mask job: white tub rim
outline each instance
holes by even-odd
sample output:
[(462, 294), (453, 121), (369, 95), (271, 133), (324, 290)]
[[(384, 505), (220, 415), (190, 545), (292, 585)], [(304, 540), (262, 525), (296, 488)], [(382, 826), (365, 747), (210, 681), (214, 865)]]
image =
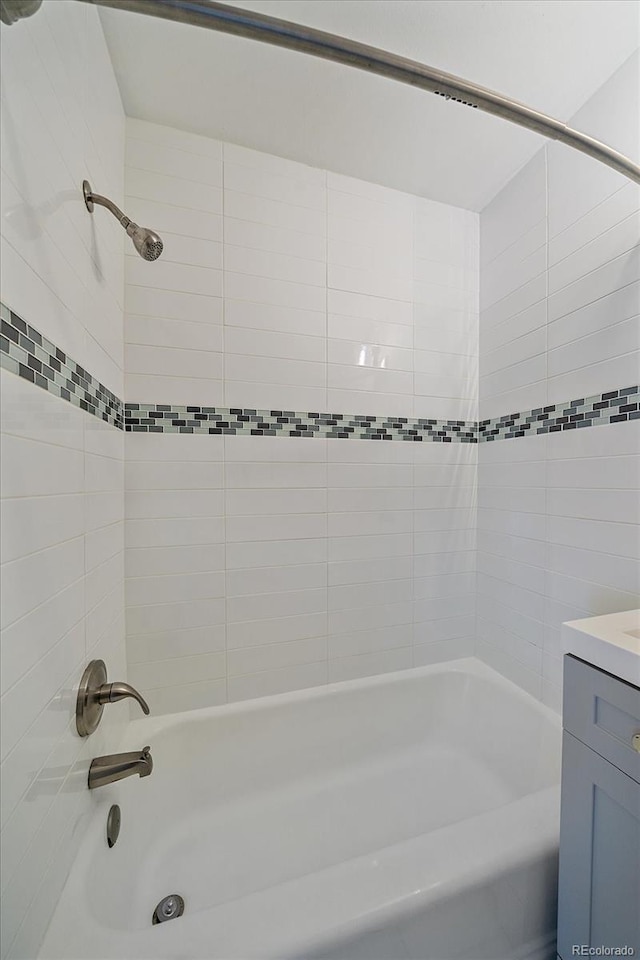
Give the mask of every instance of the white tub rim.
[[(498, 686), (525, 706), (550, 722), (557, 730), (561, 730), (561, 717), (557, 712), (476, 657), (467, 657), (348, 680), (335, 682), (254, 698), (250, 698), (184, 711), (132, 719), (122, 734), (122, 742), (156, 735), (169, 728), (213, 718), (255, 713), (285, 705), (325, 699), (354, 690), (374, 689), (393, 685), (409, 678), (451, 673), (471, 674), (489, 681)], [(153, 691), (149, 695), (152, 707)]]

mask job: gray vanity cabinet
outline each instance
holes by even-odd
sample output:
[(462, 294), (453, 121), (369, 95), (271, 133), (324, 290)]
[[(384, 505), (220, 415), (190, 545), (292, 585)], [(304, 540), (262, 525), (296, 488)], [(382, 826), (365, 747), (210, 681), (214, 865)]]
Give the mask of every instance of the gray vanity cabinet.
[(559, 888), (558, 955), (563, 960), (580, 955), (575, 948), (586, 947), (632, 948), (626, 955), (640, 957), (640, 756), (634, 736), (640, 733), (640, 689), (616, 678), (572, 656), (566, 656), (565, 661)]

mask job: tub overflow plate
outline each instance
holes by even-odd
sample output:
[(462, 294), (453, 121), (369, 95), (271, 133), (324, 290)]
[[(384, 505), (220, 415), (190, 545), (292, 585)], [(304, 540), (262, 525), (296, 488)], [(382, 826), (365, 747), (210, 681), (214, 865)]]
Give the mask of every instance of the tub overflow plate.
[(182, 916), (185, 905), (184, 900), (179, 894), (171, 894), (162, 899), (158, 904), (153, 914), (152, 921), (154, 925)]
[(119, 805), (113, 804), (109, 810), (107, 820), (107, 841), (109, 848), (113, 847), (117, 841), (120, 832), (121, 822), (121, 811)]

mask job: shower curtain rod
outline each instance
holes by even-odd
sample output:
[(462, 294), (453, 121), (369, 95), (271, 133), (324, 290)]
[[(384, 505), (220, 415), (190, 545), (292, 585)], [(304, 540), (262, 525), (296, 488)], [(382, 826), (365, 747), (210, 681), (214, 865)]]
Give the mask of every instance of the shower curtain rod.
[[(629, 158), (593, 137), (573, 129), (562, 122), (499, 93), (413, 60), (327, 32), (211, 0), (79, 0), (86, 3), (134, 12), (211, 29), (271, 44), (347, 65), (429, 91), (445, 98), (497, 116), (549, 138), (563, 143), (609, 166), (636, 183), (640, 183), (640, 167)], [(25, 12), (16, 16), (27, 16), (41, 5), (35, 0), (1, 0), (3, 10), (23, 8)]]

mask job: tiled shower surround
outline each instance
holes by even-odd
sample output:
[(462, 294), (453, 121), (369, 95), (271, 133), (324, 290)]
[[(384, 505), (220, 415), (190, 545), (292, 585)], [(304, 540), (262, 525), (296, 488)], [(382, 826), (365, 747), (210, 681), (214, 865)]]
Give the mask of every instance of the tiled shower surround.
[[(509, 410), (544, 409), (569, 397), (584, 400), (561, 430), (509, 443), (482, 443), (478, 445), (477, 590), (476, 650), (479, 656), (553, 707), (561, 706), (560, 626), (563, 621), (639, 607), (640, 483), (637, 393), (627, 394), (623, 386), (637, 383), (640, 366), (640, 189), (553, 142), (539, 152), (481, 213), (479, 418), (496, 418)], [(617, 149), (640, 156), (639, 62), (637, 53), (572, 117), (571, 125), (617, 145)], [(592, 410), (607, 410), (609, 422), (605, 429), (579, 429), (590, 400)]]
[[(479, 302), (474, 215), (236, 147), (129, 120), (127, 155), (127, 201), (134, 214), (166, 233), (167, 261), (151, 274), (133, 255), (128, 257), (125, 336), (127, 409), (127, 599), (129, 673), (163, 709), (179, 709), (410, 666), (475, 651), (545, 702), (560, 707), (559, 628), (562, 619), (636, 606), (637, 550), (638, 409), (638, 189), (561, 146), (547, 145), (481, 214)], [(636, 58), (625, 65), (585, 107), (574, 123), (636, 154), (638, 133), (625, 119), (637, 115)]]
[(152, 272), (136, 257), (127, 257), (125, 418), (127, 459), (127, 581), (129, 677), (146, 689), (158, 710), (172, 710), (273, 693), (467, 654), (473, 650), (477, 362), (478, 219), (475, 214), (266, 155), (136, 121), (128, 121), (127, 204), (133, 215), (162, 231), (166, 251)]
[[(546, 582), (525, 560), (535, 555), (542, 564), (549, 553), (566, 567), (573, 559), (592, 576), (608, 575), (617, 547), (615, 527), (598, 522), (592, 532), (608, 541), (603, 564), (577, 528), (518, 507), (542, 509), (547, 496), (533, 485), (558, 472), (546, 470), (539, 444), (558, 436), (557, 458), (589, 450), (583, 483), (602, 482), (602, 467), (594, 458), (618, 445), (633, 453), (637, 442), (637, 385), (475, 423), (250, 409), (123, 403), (34, 328), (4, 307), (0, 362), (18, 376), (127, 433), (127, 610), (129, 675), (152, 699), (155, 711), (182, 709), (465, 655), (474, 652), (475, 577), (487, 578), (487, 594), (479, 596), (478, 641), (489, 659), (540, 696), (529, 664), (550, 650), (553, 622), (544, 631), (531, 620), (532, 586)], [(618, 470), (608, 451), (606, 477), (624, 488), (615, 495), (617, 524), (632, 518), (634, 506), (624, 493), (638, 483), (638, 459), (622, 456)], [(616, 559), (616, 582), (599, 588), (597, 605), (631, 604), (634, 597), (633, 560)], [(476, 557), (477, 454), (481, 480), (478, 546), (487, 553), (478, 569)], [(33, 362), (44, 364), (44, 354), (60, 366), (35, 380)], [(577, 444), (566, 435), (597, 426), (609, 426)], [(577, 536), (580, 548), (550, 543), (548, 538)], [(565, 489), (565, 511), (585, 492)], [(580, 458), (569, 473), (575, 485), (581, 468)], [(495, 593), (498, 576), (508, 577), (508, 586)], [(496, 447), (496, 455), (483, 456), (487, 446)], [(617, 533), (624, 548), (624, 526)]]
[[(551, 443), (575, 450), (570, 433), (594, 438), (577, 445), (598, 451), (604, 433), (594, 427), (617, 428), (624, 445), (637, 435), (637, 334), (633, 331), (634, 236), (620, 229), (618, 258), (611, 230), (579, 246), (582, 229), (598, 231), (586, 212), (566, 228), (577, 238), (548, 241), (553, 209), (546, 213), (556, 154), (546, 147), (481, 215), (480, 419), (477, 410), (477, 219), (472, 214), (254, 152), (135, 120), (128, 120), (126, 205), (134, 217), (159, 229), (166, 240), (163, 258), (151, 267), (126, 249), (125, 402), (116, 411), (126, 432), (126, 609), (129, 676), (165, 712), (389, 670), (480, 651), (492, 664), (542, 698), (559, 707), (558, 608), (545, 593), (552, 581), (546, 558), (573, 544), (549, 545), (558, 529), (571, 529), (548, 517), (547, 456)], [(620, 319), (606, 332), (620, 358), (594, 368), (570, 348), (582, 321), (573, 316), (586, 297), (586, 321), (592, 332), (601, 324), (600, 303), (611, 287)], [(633, 577), (624, 573), (625, 590), (607, 593), (584, 586), (575, 616), (635, 603)], [(637, 193), (616, 181), (608, 204), (624, 223), (637, 220)], [(513, 490), (511, 462), (524, 462), (535, 450), (535, 464), (521, 473), (540, 486)], [(549, 294), (555, 276), (550, 249), (561, 249), (568, 284)], [(551, 346), (562, 325), (568, 330), (567, 348)], [(10, 356), (23, 346), (14, 333), (6, 343)], [(602, 291), (597, 263), (602, 248), (606, 268)], [(581, 564), (590, 558), (561, 552), (565, 566), (572, 556)], [(576, 374), (563, 376), (561, 364), (576, 364)], [(542, 608), (529, 597), (539, 584)], [(580, 502), (579, 496), (563, 501), (562, 511)]]
[[(478, 572), (495, 596), (479, 596), (479, 641), (500, 667), (540, 696), (530, 664), (550, 650), (551, 624), (543, 631), (530, 618), (532, 585), (545, 583), (524, 559), (533, 555), (543, 564), (548, 553), (566, 567), (574, 558), (593, 578), (612, 568), (616, 528), (596, 523), (594, 534), (609, 537), (605, 563), (598, 567), (597, 552), (546, 543), (548, 537), (580, 536), (580, 530), (545, 519), (515, 507), (543, 504), (546, 496), (528, 484), (541, 483), (545, 473), (535, 441), (560, 433), (559, 453), (592, 449), (595, 457), (610, 449), (614, 434), (590, 431), (590, 441), (570, 442), (566, 432), (584, 433), (586, 427), (619, 425), (638, 418), (637, 385), (479, 422), (452, 422), (418, 419), (153, 404), (126, 404), (97, 384), (91, 374), (4, 307), (0, 361), (21, 377), (130, 434), (127, 469), (128, 519), (127, 579), (129, 673), (153, 700), (155, 710), (181, 709), (467, 654), (474, 650), (475, 519), (478, 447), (481, 479), (479, 547), (488, 551)], [(605, 592), (611, 607), (633, 602), (633, 565), (616, 559), (617, 580), (597, 592), (600, 609)], [(637, 460), (623, 456), (619, 470), (607, 459), (609, 481), (633, 488), (638, 479)], [(61, 366), (35, 378), (36, 349)], [(624, 431), (616, 442), (633, 451), (636, 437)], [(590, 457), (585, 463), (600, 481), (601, 467)], [(628, 502), (616, 522), (632, 517), (633, 503)], [(498, 439), (496, 454), (485, 458), (484, 448)], [(496, 591), (495, 580), (507, 576), (509, 587)], [(569, 475), (575, 484), (581, 464), (578, 459)]]

